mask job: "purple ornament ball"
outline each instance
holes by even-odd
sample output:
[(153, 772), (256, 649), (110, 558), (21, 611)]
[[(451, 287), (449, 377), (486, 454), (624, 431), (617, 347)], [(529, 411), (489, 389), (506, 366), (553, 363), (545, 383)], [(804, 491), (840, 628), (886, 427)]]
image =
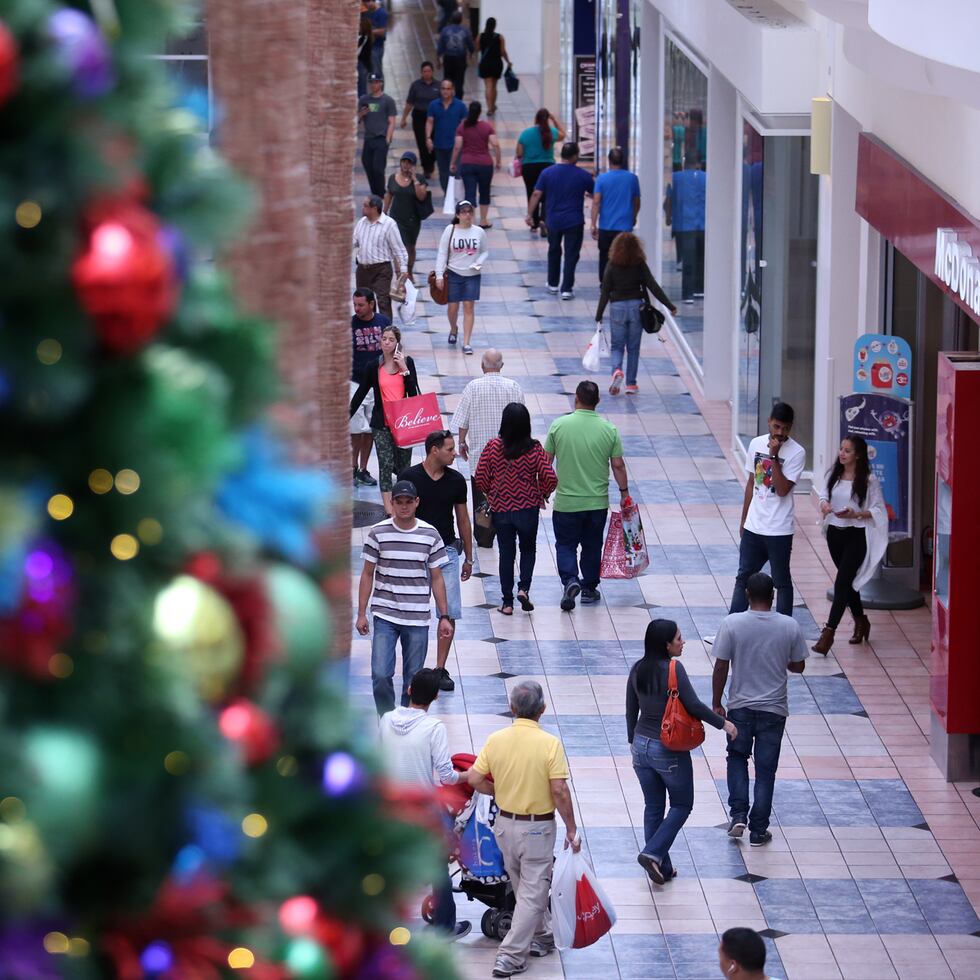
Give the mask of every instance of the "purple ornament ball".
[(80, 99), (92, 99), (103, 95), (111, 89), (115, 81), (115, 76), (109, 46), (96, 23), (78, 9), (64, 8), (52, 14), (47, 23), (47, 32), (56, 49), (58, 60), (71, 77), (72, 90)]

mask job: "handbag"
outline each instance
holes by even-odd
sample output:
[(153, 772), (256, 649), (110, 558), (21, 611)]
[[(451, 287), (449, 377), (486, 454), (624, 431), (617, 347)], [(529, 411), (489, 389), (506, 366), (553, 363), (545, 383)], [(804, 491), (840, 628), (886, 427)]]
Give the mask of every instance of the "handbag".
[(444, 277), (442, 287), (437, 286), (437, 279), (435, 271), (431, 270), (428, 275), (429, 296), (438, 305), (445, 306), (448, 302), (448, 277)]
[(518, 78), (510, 65), (504, 72), (504, 79), (507, 92), (512, 93), (518, 91), (520, 83)]
[(492, 548), (496, 533), (492, 521), (492, 515), (488, 501), (484, 500), (475, 510), (474, 519), (474, 536), (479, 547), (486, 548)]
[(415, 204), (417, 215), (420, 221), (423, 221), (434, 214), (434, 208), (431, 191), (427, 191), (425, 197), (420, 200), (416, 197)]
[(642, 327), (645, 332), (650, 334), (654, 334), (660, 331), (665, 321), (665, 316), (652, 302), (645, 286), (643, 287), (644, 297), (644, 301), (640, 308), (640, 318)]
[(442, 428), (442, 418), (436, 395), (431, 392), (392, 401), (383, 401), (383, 408), (386, 425), (390, 432), (395, 445), (401, 448), (407, 448), (424, 442), (428, 434)]
[(699, 746), (705, 739), (704, 723), (690, 715), (680, 700), (676, 674), (676, 661), (671, 659), (669, 669), (667, 702), (662, 719), (660, 741), (666, 747), (675, 751), (689, 751)]

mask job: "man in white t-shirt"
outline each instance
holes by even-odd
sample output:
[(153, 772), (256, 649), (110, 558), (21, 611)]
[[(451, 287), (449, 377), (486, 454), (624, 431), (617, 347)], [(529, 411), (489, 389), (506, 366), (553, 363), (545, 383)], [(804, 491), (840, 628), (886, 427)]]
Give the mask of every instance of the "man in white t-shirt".
[(768, 433), (755, 438), (749, 443), (746, 468), (749, 475), (746, 483), (740, 527), (739, 565), (729, 612), (735, 613), (747, 610), (746, 585), (748, 578), (769, 563), (772, 577), (777, 592), (776, 611), (791, 617), (793, 608), (793, 593), (790, 565), (795, 507), (793, 491), (805, 465), (805, 449), (790, 437), (795, 412), (790, 405), (780, 402), (773, 406), (768, 421)]

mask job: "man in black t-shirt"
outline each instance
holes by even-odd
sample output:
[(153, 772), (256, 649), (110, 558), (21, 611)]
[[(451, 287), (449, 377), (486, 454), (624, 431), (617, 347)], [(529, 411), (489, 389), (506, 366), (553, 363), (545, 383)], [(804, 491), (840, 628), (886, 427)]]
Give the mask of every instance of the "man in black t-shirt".
[(400, 123), (402, 128), (406, 127), (409, 113), (411, 113), (413, 129), (425, 178), (428, 180), (432, 178), (436, 160), (434, 151), (428, 149), (426, 135), (427, 110), (430, 103), (440, 98), (439, 84), (434, 77), (434, 67), (431, 61), (424, 61), (421, 65), (421, 73), (419, 78), (412, 82), (408, 92)]
[[(451, 466), (456, 455), (454, 438), (449, 430), (441, 430), (428, 434), (425, 443), (426, 456), (423, 462), (405, 470), (398, 478), (412, 481), (418, 491), (419, 503), (416, 516), (435, 527), (442, 537), (450, 561), (442, 569), (446, 586), (447, 608), (451, 629), (447, 636), (439, 635), (437, 649), (437, 666), (441, 691), (453, 691), (455, 685), (445, 666), (454, 635), (456, 620), (462, 616), (460, 582), (468, 580), (472, 573), (472, 529), (467, 507), (467, 484), (465, 478)], [(466, 558), (460, 567), (460, 550)], [(459, 539), (455, 532), (458, 525)]]
[[(388, 317), (377, 312), (377, 304), (374, 292), (366, 287), (360, 287), (353, 292), (354, 314), (351, 319), (352, 347), (351, 394), (356, 391), (365, 368), (376, 364), (381, 354), (381, 336), (383, 331), (391, 322)], [(367, 469), (373, 443), (370, 418), (373, 407), (373, 394), (369, 392), (360, 408), (350, 419), (350, 433), (353, 462), (353, 485), (376, 486), (377, 482), (370, 474)]]

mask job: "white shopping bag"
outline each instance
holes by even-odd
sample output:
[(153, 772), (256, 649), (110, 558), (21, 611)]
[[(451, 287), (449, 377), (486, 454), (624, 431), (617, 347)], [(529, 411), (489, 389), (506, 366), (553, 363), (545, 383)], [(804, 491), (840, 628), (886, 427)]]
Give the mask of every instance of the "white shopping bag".
[(413, 326), (416, 320), (416, 306), (418, 294), (418, 290), (411, 280), (406, 280), (404, 285), (405, 291), (405, 299), (398, 307), (399, 318), (404, 326)]
[(601, 354), (607, 351), (607, 346), (604, 333), (602, 329), (601, 324), (597, 324), (595, 332), (592, 337), (584, 355), (582, 361), (583, 368), (590, 373), (596, 373), (600, 370), (601, 364)]
[(604, 891), (599, 884), (590, 862), (582, 851), (576, 853), (569, 847), (559, 854), (554, 867), (551, 898), (552, 930), (558, 949), (583, 948), (594, 943), (609, 931), (616, 922), (616, 914)]
[(448, 215), (455, 215), (455, 208), (457, 201), (462, 200), (463, 196), (463, 185), (461, 179), (451, 177), (447, 185), (443, 207), (443, 214)]

